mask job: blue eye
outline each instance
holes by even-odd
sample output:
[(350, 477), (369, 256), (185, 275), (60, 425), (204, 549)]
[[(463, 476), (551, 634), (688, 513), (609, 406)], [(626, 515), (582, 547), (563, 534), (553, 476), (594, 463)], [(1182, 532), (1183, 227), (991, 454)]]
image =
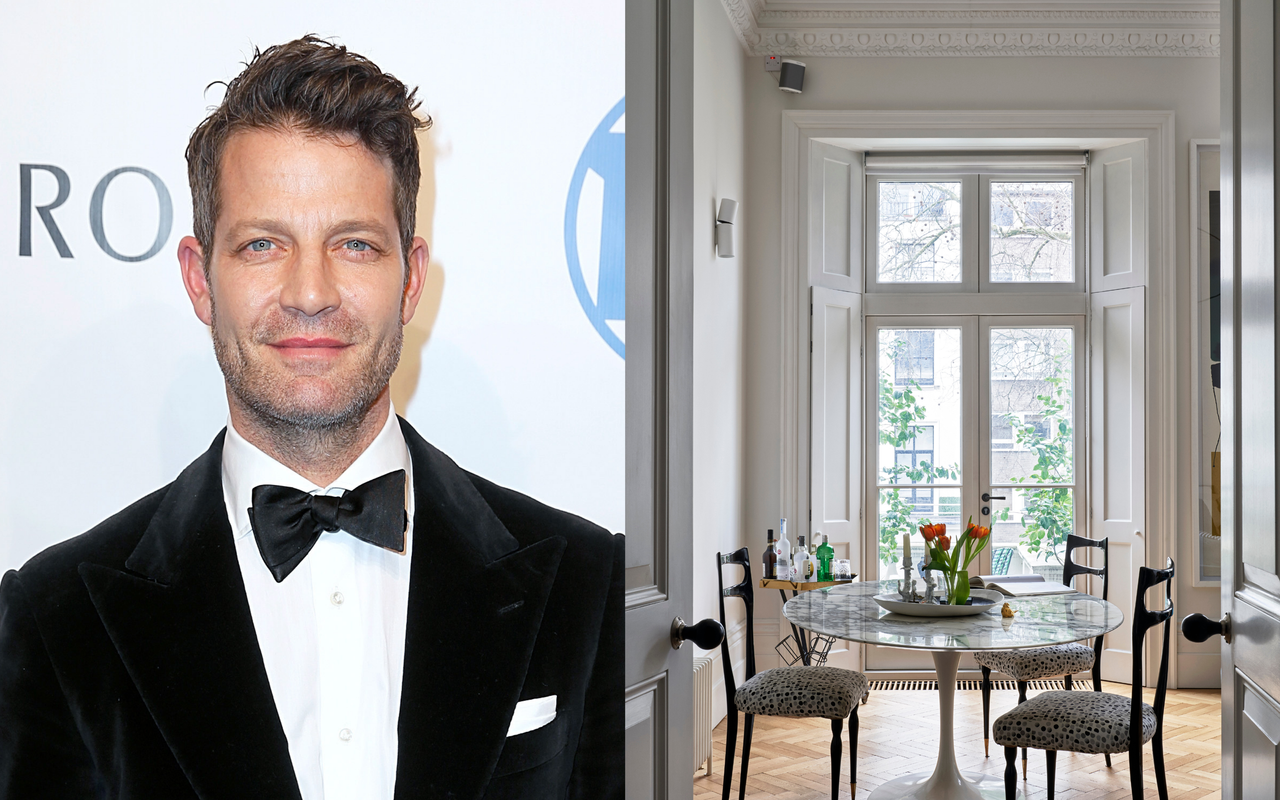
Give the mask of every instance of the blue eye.
[(372, 249), (368, 243), (358, 240), (351, 240), (343, 244), (347, 249), (357, 251), (366, 251)]
[(259, 239), (250, 243), (248, 247), (251, 251), (258, 252), (263, 252), (271, 248), (273, 245), (269, 240)]

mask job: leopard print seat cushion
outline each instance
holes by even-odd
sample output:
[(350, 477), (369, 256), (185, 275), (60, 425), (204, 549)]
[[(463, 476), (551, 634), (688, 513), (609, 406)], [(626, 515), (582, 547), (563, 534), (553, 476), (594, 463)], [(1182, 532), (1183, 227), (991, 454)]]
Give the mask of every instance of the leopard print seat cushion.
[[(1038, 695), (998, 718), (993, 725), (992, 738), (1000, 745), (1006, 747), (1024, 747), (1045, 750), (1060, 750), (1089, 754), (1118, 753), (1128, 751), (1131, 704), (1130, 697), (1109, 693), (1086, 691), (1051, 691)], [(1142, 743), (1149, 741), (1155, 732), (1156, 716), (1151, 704), (1142, 703)]]
[(737, 689), (735, 703), (739, 711), (749, 714), (768, 716), (810, 718), (844, 719), (848, 717), (856, 704), (868, 693), (868, 681), (864, 674), (856, 671), (824, 666), (798, 666), (771, 669), (757, 674)]
[(974, 652), (975, 659), (979, 665), (1008, 675), (1016, 681), (1030, 681), (1083, 672), (1092, 669), (1095, 655), (1093, 648), (1079, 642), (1066, 644), (1021, 650)]

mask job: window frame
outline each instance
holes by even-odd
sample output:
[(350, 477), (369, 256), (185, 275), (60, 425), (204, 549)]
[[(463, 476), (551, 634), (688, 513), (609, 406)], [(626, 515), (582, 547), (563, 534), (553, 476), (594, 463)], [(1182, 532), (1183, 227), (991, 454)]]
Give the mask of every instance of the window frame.
[[(1091, 400), (1091, 388), (1087, 381), (1088, 321), (1086, 315), (981, 315), (978, 325), (978, 408), (987, 412), (980, 415), (979, 444), (986, 443), (986, 447), (978, 447), (978, 467), (981, 491), (991, 493), (1011, 490), (1005, 502), (1012, 506), (1017, 491), (1060, 487), (1072, 490), (1073, 521), (1072, 534), (1086, 537), (1090, 493), (1092, 489), (1088, 456), (1088, 428), (1087, 405)], [(991, 362), (989, 357), (992, 329), (1070, 329), (1072, 333), (1072, 392), (1073, 460), (1071, 481), (1021, 484), (1010, 481), (998, 483), (994, 481), (992, 434)], [(991, 503), (993, 513), (985, 518), (988, 524), (994, 521), (995, 504)]]
[[(976, 268), (977, 242), (974, 237), (978, 208), (970, 200), (976, 190), (978, 174), (943, 170), (909, 171), (896, 170), (891, 172), (866, 174), (865, 218), (862, 222), (866, 227), (864, 236), (865, 260), (864, 280), (866, 292), (895, 293), (929, 293), (976, 292), (978, 288)], [(920, 183), (960, 182), (961, 188), (961, 278), (958, 282), (879, 282), (879, 184), (899, 182)]]
[[(1085, 216), (1085, 176), (1082, 168), (1072, 175), (1062, 171), (1029, 172), (987, 171), (979, 176), (979, 212), (978, 249), (979, 293), (1085, 293), (1085, 257), (1087, 246), (1084, 235), (1088, 221)], [(991, 183), (1012, 181), (1027, 182), (1069, 182), (1073, 184), (1073, 258), (1074, 280), (1059, 282), (993, 282), (990, 278), (991, 234), (992, 220)]]
[[(980, 167), (866, 169), (863, 210), (864, 292), (868, 294), (1084, 294), (1087, 290), (1086, 281), (1087, 229), (1086, 166), (1051, 167), (1003, 166), (993, 164)], [(1073, 184), (1073, 260), (1074, 280), (1061, 282), (994, 282), (990, 280), (991, 183), (1008, 181), (1069, 182)], [(884, 282), (879, 280), (879, 188), (882, 183), (961, 182), (961, 280), (957, 282)]]

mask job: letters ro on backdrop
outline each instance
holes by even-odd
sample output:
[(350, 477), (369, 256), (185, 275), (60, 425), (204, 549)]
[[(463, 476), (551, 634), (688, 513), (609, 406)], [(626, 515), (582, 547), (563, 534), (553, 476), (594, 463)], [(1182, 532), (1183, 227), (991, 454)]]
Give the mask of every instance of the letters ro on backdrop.
[[(125, 166), (111, 170), (97, 182), (90, 202), (88, 224), (95, 241), (103, 252), (115, 259), (125, 262), (138, 262), (147, 260), (158, 254), (167, 242), (172, 229), (173, 207), (169, 191), (161, 178), (152, 171), (136, 166)], [(144, 253), (133, 255), (121, 254), (111, 244), (105, 231), (103, 212), (109, 187), (116, 178), (125, 173), (136, 173), (148, 179), (155, 191), (159, 207), (158, 225), (154, 241)], [(19, 256), (32, 257), (33, 210), (39, 219), (61, 258), (75, 258), (53, 213), (69, 199), (72, 189), (72, 180), (65, 170), (54, 164), (19, 164), (20, 189)], [(47, 172), (57, 180), (57, 193), (53, 200), (37, 206), (32, 193), (32, 173), (38, 170)]]

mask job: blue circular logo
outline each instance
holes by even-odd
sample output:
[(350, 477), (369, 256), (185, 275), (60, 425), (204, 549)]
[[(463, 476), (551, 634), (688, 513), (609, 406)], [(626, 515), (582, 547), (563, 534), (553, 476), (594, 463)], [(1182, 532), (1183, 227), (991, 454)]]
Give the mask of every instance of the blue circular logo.
[[(607, 323), (625, 323), (625, 133), (611, 131), (625, 113), (625, 97), (610, 110), (596, 128), (582, 151), (570, 184), (565, 213), (564, 234), (566, 255), (571, 281), (581, 307), (600, 336), (619, 356), (625, 359), (625, 344), (620, 333)], [(584, 187), (589, 182), (594, 184), (593, 197), (599, 196), (598, 255), (594, 297), (584, 277), (580, 255), (579, 233), (583, 226), (579, 219)], [(594, 226), (596, 220), (587, 220), (583, 225)]]

